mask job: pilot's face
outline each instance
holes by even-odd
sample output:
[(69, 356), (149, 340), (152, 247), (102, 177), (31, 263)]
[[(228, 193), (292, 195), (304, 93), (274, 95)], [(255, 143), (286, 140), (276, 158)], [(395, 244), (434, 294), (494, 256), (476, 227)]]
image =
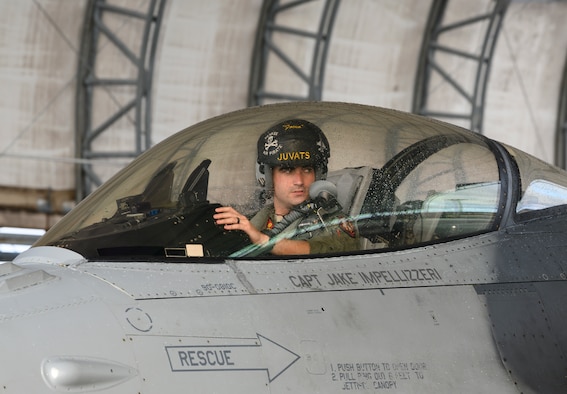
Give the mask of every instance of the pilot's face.
[(309, 195), (309, 187), (315, 180), (315, 171), (313, 167), (284, 167), (278, 166), (273, 169), (274, 199), (274, 205), (276, 214), (283, 215), (287, 214), (292, 207), (301, 203), (308, 199)]

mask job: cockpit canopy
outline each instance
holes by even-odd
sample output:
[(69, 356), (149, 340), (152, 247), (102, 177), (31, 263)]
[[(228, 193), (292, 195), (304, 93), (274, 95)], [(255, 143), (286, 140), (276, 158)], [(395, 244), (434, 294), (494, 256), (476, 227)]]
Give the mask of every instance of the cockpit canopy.
[[(246, 109), (214, 118), (188, 128), (170, 137), (142, 155), (86, 199), (47, 233), (36, 245), (54, 245), (75, 250), (91, 260), (110, 259), (181, 259), (189, 257), (246, 257), (245, 249), (250, 242), (246, 234), (239, 231), (228, 231), (215, 224), (212, 216), (217, 206), (231, 206), (250, 217), (266, 203), (264, 190), (255, 180), (257, 138), (271, 126), (287, 119), (305, 119), (321, 128), (330, 143), (330, 155), (327, 179), (336, 186), (336, 199), (360, 235), (360, 253), (372, 253), (448, 240), (498, 229), (505, 211), (515, 216), (567, 203), (567, 176), (565, 172), (511, 148), (499, 149), (497, 144), (479, 135), (445, 123), (392, 110), (345, 103), (286, 103)], [(511, 173), (504, 168), (507, 161), (516, 170)]]

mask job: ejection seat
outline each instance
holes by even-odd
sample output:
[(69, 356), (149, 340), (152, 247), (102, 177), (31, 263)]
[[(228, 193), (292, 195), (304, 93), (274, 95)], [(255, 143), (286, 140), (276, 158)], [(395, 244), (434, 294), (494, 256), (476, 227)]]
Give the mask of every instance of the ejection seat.
[(375, 195), (374, 190), (374, 185), (377, 181), (378, 177), (378, 170), (368, 166), (361, 167), (350, 167), (330, 172), (326, 179), (337, 186), (337, 200), (343, 209), (343, 212), (351, 217), (356, 223), (361, 239), (361, 248), (363, 250), (384, 248), (388, 246), (387, 239), (381, 236), (390, 231), (395, 220), (395, 216), (393, 210), (388, 210), (384, 212), (379, 211), (379, 207), (384, 205), (380, 196)]
[(360, 212), (363, 203), (371, 182), (373, 170), (371, 167), (345, 168), (330, 172), (327, 176), (327, 180), (336, 185), (337, 189), (337, 200), (343, 209), (343, 212), (355, 218)]

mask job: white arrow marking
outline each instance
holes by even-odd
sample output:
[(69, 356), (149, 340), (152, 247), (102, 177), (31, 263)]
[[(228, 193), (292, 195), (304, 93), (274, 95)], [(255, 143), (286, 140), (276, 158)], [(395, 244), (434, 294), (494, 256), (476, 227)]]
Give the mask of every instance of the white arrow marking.
[(165, 348), (173, 372), (195, 372), (218, 371), (243, 371), (266, 370), (270, 383), (274, 380), (301, 357), (300, 356), (264, 336), (257, 334), (259, 344), (241, 345), (167, 346)]

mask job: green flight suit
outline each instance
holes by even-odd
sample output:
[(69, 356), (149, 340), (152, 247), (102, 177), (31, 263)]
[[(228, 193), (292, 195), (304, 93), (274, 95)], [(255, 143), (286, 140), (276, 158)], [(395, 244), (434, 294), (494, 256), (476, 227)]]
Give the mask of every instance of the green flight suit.
[[(354, 251), (360, 250), (360, 238), (353, 222), (348, 219), (348, 217), (340, 212), (319, 215), (316, 211), (312, 211), (307, 215), (291, 223), (284, 231), (289, 232), (295, 232), (288, 239), (300, 240), (304, 240), (308, 242), (310, 246), (310, 253), (315, 254), (336, 253)], [(267, 205), (258, 212), (250, 221), (257, 228), (261, 230), (265, 230), (270, 222), (276, 225), (277, 221), (273, 205)]]

